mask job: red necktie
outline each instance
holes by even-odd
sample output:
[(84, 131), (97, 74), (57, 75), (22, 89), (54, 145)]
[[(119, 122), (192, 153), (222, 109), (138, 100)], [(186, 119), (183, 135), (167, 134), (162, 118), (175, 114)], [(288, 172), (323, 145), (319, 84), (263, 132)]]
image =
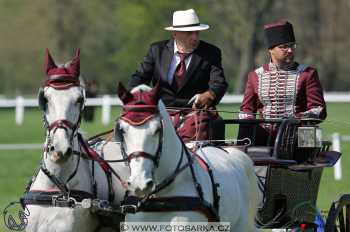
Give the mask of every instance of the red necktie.
[(178, 54), (180, 57), (180, 61), (176, 68), (174, 75), (173, 84), (173, 85), (175, 88), (176, 89), (180, 86), (186, 73), (186, 68), (185, 59), (191, 54), (189, 53), (182, 53), (178, 52)]

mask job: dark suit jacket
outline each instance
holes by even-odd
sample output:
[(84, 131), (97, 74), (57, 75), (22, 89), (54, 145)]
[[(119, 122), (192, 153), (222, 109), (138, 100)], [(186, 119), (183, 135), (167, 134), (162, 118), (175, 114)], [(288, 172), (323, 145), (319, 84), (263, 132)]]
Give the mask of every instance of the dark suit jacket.
[(203, 41), (200, 41), (199, 45), (193, 52), (191, 60), (182, 84), (176, 91), (168, 84), (167, 79), (168, 72), (174, 53), (174, 39), (167, 40), (153, 43), (143, 61), (131, 78), (129, 82), (129, 87), (132, 88), (141, 84), (148, 84), (152, 83), (154, 86), (160, 79), (161, 89), (161, 98), (166, 106), (179, 107), (184, 107), (189, 100), (197, 93), (202, 93), (210, 89), (215, 93), (216, 97), (214, 104), (215, 105), (219, 102), (225, 93), (228, 85), (225, 79), (223, 69), (221, 63), (221, 53), (220, 49)]

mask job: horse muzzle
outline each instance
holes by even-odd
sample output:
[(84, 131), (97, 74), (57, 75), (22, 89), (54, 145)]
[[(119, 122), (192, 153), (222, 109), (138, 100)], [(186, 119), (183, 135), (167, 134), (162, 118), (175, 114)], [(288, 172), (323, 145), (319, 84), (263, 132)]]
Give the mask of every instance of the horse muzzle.
[(134, 192), (136, 196), (142, 197), (148, 194), (153, 190), (154, 184), (153, 180), (148, 180), (143, 186), (139, 186), (134, 189)]
[(142, 197), (150, 193), (154, 188), (154, 181), (150, 178), (142, 179), (141, 181), (141, 178), (134, 178), (133, 181), (128, 180), (128, 189), (133, 192), (136, 196), (141, 197)]
[(56, 163), (61, 163), (65, 162), (72, 153), (72, 149), (70, 147), (68, 148), (67, 149), (65, 153), (64, 153), (61, 151), (57, 151), (53, 149), (54, 150), (50, 151), (51, 155), (51, 157), (50, 155), (52, 161)]

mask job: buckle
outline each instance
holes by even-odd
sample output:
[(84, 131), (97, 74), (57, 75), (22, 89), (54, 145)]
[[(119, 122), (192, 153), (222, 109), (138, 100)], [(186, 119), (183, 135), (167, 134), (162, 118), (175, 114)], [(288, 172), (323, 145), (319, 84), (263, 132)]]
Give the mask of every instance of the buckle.
[(130, 213), (133, 214), (137, 213), (138, 209), (137, 211), (138, 207), (135, 205), (122, 205), (121, 207), (120, 205), (120, 210), (122, 214)]
[(69, 207), (73, 208), (75, 207), (77, 203), (75, 199), (71, 197), (67, 197), (59, 195), (56, 195), (52, 196), (52, 205), (55, 207)]
[(114, 205), (110, 202), (106, 200), (92, 199), (88, 201), (86, 200), (88, 199), (84, 199), (86, 207), (90, 206), (89, 207), (92, 213), (96, 213), (96, 214), (104, 216), (108, 216), (118, 214), (118, 215), (123, 213), (120, 212), (121, 208), (119, 205)]
[(91, 208), (92, 206), (92, 200), (89, 198), (85, 199), (83, 199), (81, 203), (81, 207), (85, 209)]
[(55, 195), (53, 196), (52, 197), (52, 205), (55, 207), (59, 207), (63, 204), (61, 204), (63, 201), (60, 195)]

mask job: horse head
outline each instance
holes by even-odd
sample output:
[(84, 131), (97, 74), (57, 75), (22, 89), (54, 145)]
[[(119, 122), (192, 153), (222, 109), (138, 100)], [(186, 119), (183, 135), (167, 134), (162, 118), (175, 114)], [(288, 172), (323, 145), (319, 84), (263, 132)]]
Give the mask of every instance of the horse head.
[(47, 78), (39, 92), (39, 105), (43, 112), (44, 122), (47, 128), (46, 151), (50, 156), (51, 160), (58, 163), (66, 160), (72, 153), (73, 149), (73, 138), (79, 126), (85, 98), (84, 90), (80, 85), (79, 77), (80, 69), (80, 50), (77, 49), (75, 56), (71, 61), (65, 64), (56, 65), (48, 50), (46, 50), (45, 63), (45, 69)]
[(135, 88), (130, 92), (126, 90), (122, 84), (119, 84), (118, 91), (118, 95), (123, 104), (123, 110), (116, 127), (117, 135), (120, 138), (124, 155), (128, 160), (131, 174), (128, 180), (129, 189), (137, 195), (142, 196), (150, 192), (154, 188), (153, 173), (154, 168), (158, 165), (161, 150), (163, 136), (162, 135), (163, 127), (158, 108), (159, 94), (159, 83), (152, 90), (149, 86), (141, 85)]

